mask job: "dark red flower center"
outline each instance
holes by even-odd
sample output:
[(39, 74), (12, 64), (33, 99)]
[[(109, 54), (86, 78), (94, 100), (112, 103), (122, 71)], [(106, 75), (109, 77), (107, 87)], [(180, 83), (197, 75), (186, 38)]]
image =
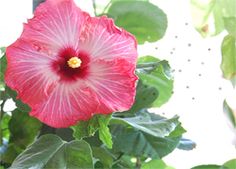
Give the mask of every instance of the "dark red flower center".
[(89, 55), (85, 52), (84, 51), (76, 52), (74, 49), (70, 48), (66, 48), (59, 52), (59, 56), (57, 61), (53, 62), (53, 70), (60, 76), (61, 80), (66, 81), (73, 81), (87, 77), (88, 71)]

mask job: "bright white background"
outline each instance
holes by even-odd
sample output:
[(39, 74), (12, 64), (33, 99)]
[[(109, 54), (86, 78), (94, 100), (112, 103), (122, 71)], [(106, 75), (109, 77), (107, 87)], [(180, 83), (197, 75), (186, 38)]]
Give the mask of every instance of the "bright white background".
[[(156, 112), (170, 116), (176, 114), (180, 115), (183, 125), (187, 130), (185, 137), (193, 140), (197, 143), (197, 147), (192, 151), (186, 151), (176, 150), (164, 159), (167, 163), (178, 169), (188, 169), (195, 165), (211, 163), (221, 164), (228, 160), (236, 157), (236, 150), (232, 143), (235, 142), (235, 131), (233, 131), (224, 115), (222, 106), (224, 98), (228, 98), (232, 106), (236, 108), (235, 99), (236, 101), (236, 93), (233, 89), (230, 83), (222, 78), (222, 74), (220, 68), (221, 57), (220, 46), (224, 33), (217, 37), (205, 39), (202, 39), (199, 34), (195, 31), (191, 22), (190, 8), (188, 0), (153, 0), (152, 2), (156, 4), (165, 11), (168, 17), (168, 29), (164, 38), (158, 42), (153, 44), (146, 44), (138, 49), (140, 56), (149, 54), (160, 58), (169, 60), (173, 70), (175, 81), (174, 93), (169, 102), (159, 109), (155, 109)], [(0, 0), (0, 46), (6, 46), (15, 41), (22, 31), (22, 23), (27, 21), (27, 18), (32, 18), (32, 4), (31, 0)], [(91, 1), (77, 0), (77, 3), (83, 10), (93, 13)], [(100, 1), (96, 0), (100, 3), (106, 3), (108, 0)]]

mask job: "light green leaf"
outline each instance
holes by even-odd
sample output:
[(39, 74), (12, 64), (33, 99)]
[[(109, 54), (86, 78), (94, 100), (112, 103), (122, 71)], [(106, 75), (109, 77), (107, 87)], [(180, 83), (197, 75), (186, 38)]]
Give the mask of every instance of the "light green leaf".
[[(143, 114), (128, 118), (115, 118), (117, 117), (112, 118), (111, 123), (112, 124), (122, 124), (129, 125), (135, 128), (148, 134), (152, 135), (156, 137), (165, 137), (170, 135), (176, 128), (180, 123), (178, 120), (179, 117), (176, 116), (170, 119), (167, 119), (156, 114), (150, 113), (143, 113)], [(183, 134), (184, 133), (179, 133), (178, 137), (179, 136)]]
[(114, 2), (113, 2), (108, 11), (108, 15), (113, 18), (114, 18), (116, 25), (122, 27), (131, 33), (134, 34), (138, 41), (138, 43), (142, 44), (146, 41), (150, 42), (154, 42), (162, 38), (164, 35), (166, 31), (167, 25), (167, 18), (165, 13), (160, 9), (156, 6), (146, 1), (116, 1)]
[(235, 169), (236, 167), (236, 159), (231, 159), (233, 160), (230, 160), (224, 163), (223, 166), (228, 167), (228, 169)]
[(0, 54), (4, 53), (3, 54), (2, 58), (1, 56), (0, 59), (0, 92), (4, 91), (5, 89), (5, 87), (4, 76), (7, 64), (5, 52), (5, 48), (0, 48)]
[(139, 58), (138, 63), (138, 65), (143, 64), (149, 64), (151, 63), (157, 66), (152, 67), (152, 70), (149, 72), (139, 72), (137, 73), (140, 79), (142, 80), (143, 84), (145, 84), (149, 86), (155, 87), (159, 94), (157, 98), (152, 105), (152, 107), (159, 107), (165, 103), (169, 100), (172, 94), (173, 86), (173, 79), (171, 78), (170, 71), (170, 67), (167, 61), (161, 61), (158, 59), (152, 56), (147, 56)]
[(110, 150), (112, 147), (112, 137), (108, 127), (110, 121), (111, 117), (112, 116), (109, 116), (110, 118), (107, 118), (107, 116), (100, 116), (100, 118), (98, 118), (99, 128), (98, 133), (99, 131), (99, 138)]
[(236, 113), (234, 113), (234, 112), (227, 103), (225, 99), (223, 105), (224, 112), (227, 116), (229, 119), (233, 127), (236, 128)]
[(77, 141), (65, 142), (58, 137), (54, 135), (44, 135), (37, 140), (31, 145), (21, 154), (17, 157), (10, 168), (11, 169), (21, 169), (32, 168), (36, 169), (51, 168), (66, 168), (70, 169), (75, 168), (86, 168), (93, 169), (92, 152), (89, 144), (84, 141)]
[(222, 56), (221, 69), (223, 73), (225, 79), (233, 80), (235, 78), (236, 72), (236, 40), (234, 36), (228, 35), (224, 38), (221, 48), (222, 52)]
[(218, 165), (199, 165), (201, 166), (196, 166), (190, 169), (228, 169), (228, 168)]
[(72, 127), (73, 131), (74, 129), (74, 133), (73, 135), (75, 138), (80, 140), (81, 139), (85, 137), (89, 137), (94, 135), (97, 130), (98, 130), (100, 140), (109, 148), (113, 147), (112, 146), (112, 138), (110, 134), (108, 126), (111, 116), (109, 115), (101, 115), (97, 114), (99, 115), (94, 115), (90, 120), (86, 121), (80, 121), (77, 125)]
[[(224, 20), (225, 29), (229, 32), (228, 33), (236, 38), (236, 17), (225, 17)], [(235, 2), (236, 4), (236, 1)]]
[(203, 0), (191, 0), (191, 9), (193, 21), (193, 23), (195, 27), (203, 37), (208, 36), (208, 35), (213, 36), (218, 34), (224, 30), (224, 22), (223, 18), (226, 17), (231, 17), (236, 16), (236, 9), (235, 0), (207, 0), (209, 1)]
[(155, 169), (153, 168), (158, 169), (174, 169), (173, 167), (167, 166), (163, 160), (157, 159), (153, 159), (155, 160), (152, 160), (148, 162), (143, 164), (141, 168), (142, 169)]

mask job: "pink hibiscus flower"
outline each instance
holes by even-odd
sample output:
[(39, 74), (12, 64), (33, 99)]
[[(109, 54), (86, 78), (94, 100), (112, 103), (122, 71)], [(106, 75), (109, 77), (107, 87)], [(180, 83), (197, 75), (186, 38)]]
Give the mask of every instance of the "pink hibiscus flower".
[(135, 38), (129, 33), (122, 29), (117, 28), (114, 24), (112, 19), (105, 17), (91, 17), (76, 6), (72, 0), (49, 0), (41, 4), (36, 10), (33, 18), (28, 21), (24, 26), (24, 30), (19, 39), (7, 48), (7, 62), (8, 62), (5, 79), (7, 85), (18, 92), (18, 97), (32, 108), (30, 114), (45, 123), (55, 128), (66, 127), (76, 124), (80, 120), (87, 120), (95, 114), (108, 114), (117, 111), (121, 111), (128, 110), (134, 103), (136, 75), (134, 74), (137, 56), (137, 46)]

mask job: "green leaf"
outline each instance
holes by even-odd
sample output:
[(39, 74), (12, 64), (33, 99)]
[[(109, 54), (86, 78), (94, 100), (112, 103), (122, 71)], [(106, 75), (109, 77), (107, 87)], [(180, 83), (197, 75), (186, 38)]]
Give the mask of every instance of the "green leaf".
[(178, 149), (185, 150), (194, 150), (192, 149), (196, 148), (196, 143), (191, 140), (183, 138), (182, 137), (179, 143), (178, 148)]
[(98, 118), (99, 128), (98, 133), (99, 131), (99, 138), (110, 150), (112, 147), (112, 137), (108, 127), (111, 117), (112, 116), (108, 116), (108, 119), (107, 116), (100, 116), (100, 118)]
[(232, 109), (230, 107), (226, 101), (225, 99), (223, 105), (224, 113), (226, 114), (230, 121), (232, 125), (232, 126), (236, 128), (236, 115)]
[(65, 142), (57, 136), (53, 135), (44, 135), (37, 140), (31, 145), (21, 154), (17, 157), (10, 168), (11, 169), (16, 169), (14, 168), (21, 169), (32, 168), (36, 169), (51, 168), (66, 168), (70, 169), (75, 168), (89, 168), (93, 169), (92, 152), (89, 144), (82, 140), (78, 141)]
[(41, 124), (38, 120), (34, 118), (29, 116), (28, 113), (20, 111), (21, 110), (17, 109), (12, 112), (12, 117), (9, 123), (9, 129), (11, 134), (9, 142), (14, 144), (22, 148), (23, 149), (25, 149), (27, 145), (33, 142), (38, 133), (40, 128), (41, 128)]
[(4, 56), (0, 57), (0, 92), (5, 90), (5, 87), (4, 76), (7, 64), (5, 52), (5, 48), (0, 48), (0, 53), (3, 53), (3, 55)]
[(236, 16), (236, 9), (235, 0), (208, 0), (210, 1), (191, 0), (191, 9), (193, 21), (195, 27), (203, 37), (210, 35), (210, 36), (214, 36), (218, 34), (224, 30), (224, 17), (231, 17)]
[(118, 116), (127, 117), (134, 116), (135, 114), (136, 113), (142, 110), (142, 109), (150, 107), (151, 104), (156, 100), (158, 96), (158, 92), (155, 87), (151, 87), (147, 85), (144, 85), (140, 79), (139, 81), (136, 90), (135, 102), (134, 103), (132, 107), (127, 111), (115, 113), (114, 116)]
[(142, 155), (146, 157), (157, 158), (161, 158), (174, 150), (178, 144), (182, 133), (177, 137), (168, 137), (171, 132), (173, 132), (179, 123), (178, 120), (178, 116), (171, 119), (166, 119), (158, 115), (149, 113), (145, 113), (136, 117), (128, 118), (112, 118), (110, 124), (111, 132), (113, 136), (113, 151), (117, 153), (126, 153), (129, 155), (138, 156)]
[(228, 169), (228, 168), (218, 165), (199, 165), (201, 166), (196, 166), (190, 169)]
[(26, 112), (30, 112), (31, 110), (31, 109), (28, 105), (24, 103), (19, 99), (17, 97), (17, 92), (14, 90), (13, 90), (7, 86), (6, 85), (5, 91), (10, 98), (12, 98), (15, 103), (17, 108), (22, 111)]
[(155, 169), (153, 168), (158, 169), (174, 169), (173, 167), (167, 166), (163, 160), (157, 159), (153, 159), (155, 160), (152, 160), (148, 162), (143, 164), (141, 168), (142, 169)]
[(224, 20), (225, 29), (229, 32), (228, 33), (236, 38), (236, 17), (225, 17)]
[(111, 168), (113, 161), (113, 159), (110, 153), (111, 152), (109, 152), (103, 147), (92, 147), (92, 150), (94, 158), (98, 159), (102, 164), (103, 166), (103, 168)]
[[(170, 119), (167, 119), (156, 114), (150, 113), (144, 113), (135, 117), (127, 118), (115, 118), (117, 117), (112, 118), (111, 123), (112, 124), (122, 124), (129, 125), (135, 128), (148, 134), (152, 135), (156, 137), (162, 137), (169, 136), (176, 128), (180, 123), (178, 120), (178, 118), (180, 117), (176, 116)], [(180, 133), (178, 136), (182, 135), (184, 133)]]
[(223, 73), (225, 79), (233, 80), (235, 78), (236, 72), (236, 39), (233, 37), (235, 36), (227, 35), (224, 39), (222, 43), (221, 49), (222, 51), (222, 56), (221, 69)]
[(162, 38), (164, 35), (166, 31), (167, 27), (167, 18), (165, 13), (160, 9), (156, 6), (150, 3), (151, 2), (139, 1), (115, 1), (117, 2), (113, 2), (108, 11), (108, 15), (113, 18), (114, 18), (116, 25), (122, 27), (134, 35), (137, 39), (139, 44), (143, 44), (146, 41), (150, 42), (154, 42)]
[(230, 160), (224, 163), (223, 166), (228, 167), (228, 169), (235, 169), (236, 167), (236, 159), (231, 159), (233, 160)]
[(113, 136), (113, 151), (116, 153), (124, 153), (130, 155), (140, 157), (138, 156), (142, 156), (154, 158), (161, 158), (165, 156), (174, 150), (178, 144), (179, 140), (179, 138), (172, 138), (164, 137), (166, 138), (156, 137), (148, 134), (135, 128), (131, 127), (127, 127), (120, 125), (112, 125), (111, 128), (111, 132)]
[(139, 72), (137, 73), (140, 79), (142, 80), (143, 84), (149, 85), (150, 86), (155, 87), (159, 94), (157, 99), (156, 99), (152, 105), (154, 107), (159, 107), (165, 103), (169, 100), (172, 94), (173, 86), (173, 81), (170, 74), (170, 67), (167, 61), (161, 61), (158, 59), (152, 56), (147, 56), (139, 58), (138, 63), (138, 65), (143, 64), (148, 64), (152, 63), (152, 65), (157, 65), (159, 66), (155, 66), (151, 71), (152, 72)]
[(90, 120), (86, 121), (80, 121), (77, 125), (72, 127), (72, 128), (74, 131), (74, 132), (73, 136), (77, 139), (81, 139), (87, 137), (93, 136), (98, 129), (100, 141), (101, 140), (108, 148), (111, 148), (112, 146), (112, 138), (110, 134), (108, 126), (111, 116), (109, 115), (102, 115), (98, 114), (100, 115), (94, 115)]

